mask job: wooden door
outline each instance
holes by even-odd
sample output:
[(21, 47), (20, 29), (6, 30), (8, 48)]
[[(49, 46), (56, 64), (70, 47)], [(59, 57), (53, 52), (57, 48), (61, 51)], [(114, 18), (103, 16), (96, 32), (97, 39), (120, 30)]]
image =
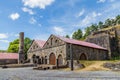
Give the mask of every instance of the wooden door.
[(63, 64), (63, 60), (62, 55), (59, 55), (58, 58), (58, 66), (64, 65)]
[(56, 58), (54, 53), (51, 53), (49, 57), (49, 64), (54, 65), (56, 64)]

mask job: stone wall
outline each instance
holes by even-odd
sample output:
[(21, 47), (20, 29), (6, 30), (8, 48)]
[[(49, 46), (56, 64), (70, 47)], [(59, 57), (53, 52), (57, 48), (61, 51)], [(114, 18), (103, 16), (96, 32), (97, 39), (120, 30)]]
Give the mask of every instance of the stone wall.
[(0, 65), (11, 64), (17, 64), (18, 63), (18, 59), (1, 59), (0, 61)]
[[(119, 52), (120, 53), (120, 28), (117, 28), (116, 30), (118, 43), (118, 47), (119, 49), (118, 48)], [(119, 54), (119, 55), (120, 55), (120, 54)]]
[(98, 45), (108, 49), (109, 53), (109, 58), (111, 58), (111, 47), (110, 43), (111, 45), (111, 40), (109, 35), (107, 34), (101, 33), (103, 34), (99, 34), (92, 36), (89, 37), (85, 40), (88, 42), (94, 43)]
[[(85, 55), (87, 60), (103, 60), (107, 59), (108, 55), (107, 53), (109, 53), (107, 51), (103, 50), (96, 49), (82, 46), (74, 45), (72, 45), (72, 51), (74, 60), (80, 60), (80, 57), (83, 53)], [(67, 58), (69, 61), (70, 57), (70, 44), (67, 44), (66, 48), (67, 52)]]
[[(66, 45), (65, 44), (63, 45), (50, 48), (43, 49), (42, 51), (42, 55), (39, 55), (44, 57), (47, 56), (47, 62), (49, 65), (49, 58), (51, 53), (54, 53), (57, 60), (58, 58), (59, 57), (57, 56), (62, 55), (63, 60), (63, 64), (66, 64)], [(56, 62), (56, 64), (57, 64), (57, 63)]]
[(94, 33), (87, 37), (86, 41), (89, 42), (94, 43), (108, 49), (109, 53), (109, 58), (116, 57), (120, 55), (119, 52), (120, 54), (120, 29), (117, 28), (119, 27), (114, 27), (103, 31), (99, 31)]

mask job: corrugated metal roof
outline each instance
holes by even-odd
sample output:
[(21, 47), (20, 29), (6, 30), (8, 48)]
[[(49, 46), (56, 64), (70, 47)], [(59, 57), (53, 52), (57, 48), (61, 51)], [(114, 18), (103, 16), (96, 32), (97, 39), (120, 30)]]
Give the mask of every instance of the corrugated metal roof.
[(19, 54), (17, 53), (0, 53), (0, 59), (18, 59), (19, 58)]
[(67, 38), (60, 36), (56, 36), (55, 34), (55, 36), (68, 43), (79, 45), (88, 47), (100, 49), (107, 50), (106, 48), (100, 46), (93, 43), (91, 43), (83, 41), (72, 39)]

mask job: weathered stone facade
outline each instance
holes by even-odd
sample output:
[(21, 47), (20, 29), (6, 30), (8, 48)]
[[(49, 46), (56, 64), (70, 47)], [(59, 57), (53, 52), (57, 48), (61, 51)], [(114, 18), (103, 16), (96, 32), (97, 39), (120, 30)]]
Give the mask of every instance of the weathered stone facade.
[(89, 42), (94, 43), (108, 49), (109, 53), (109, 58), (116, 57), (116, 56), (120, 56), (119, 52), (120, 54), (120, 26), (115, 26), (117, 27), (112, 27), (108, 29), (102, 30), (95, 32), (88, 37), (87, 37), (86, 41)]
[[(71, 51), (71, 52), (73, 55), (73, 59), (76, 60), (103, 60), (107, 59), (108, 55), (107, 52), (109, 52), (105, 49), (101, 47), (95, 47), (90, 45), (93, 45), (98, 46), (94, 44), (89, 44), (89, 46), (87, 46), (85, 45), (84, 47), (85, 41), (83, 45), (79, 45), (84, 42), (81, 41), (80, 43), (79, 41), (66, 38), (53, 35), (51, 35), (48, 40), (47, 40), (43, 46), (44, 47), (41, 47), (37, 44), (35, 40), (33, 42), (29, 50), (28, 51), (28, 60), (29, 58), (31, 62), (34, 62), (34, 58), (36, 58), (36, 61), (35, 62), (40, 64), (44, 64), (59, 65), (64, 65), (68, 64), (69, 61), (67, 60), (70, 60), (70, 51)], [(70, 45), (71, 43), (71, 45), (72, 49), (71, 47), (72, 50), (70, 50)]]
[[(92, 48), (87, 47), (83, 46), (76, 45), (72, 45), (72, 52), (74, 55), (73, 56), (74, 60), (103, 60), (107, 59), (108, 55), (108, 52), (105, 50), (103, 50)], [(69, 61), (70, 57), (70, 47), (69, 49), (70, 44), (67, 44), (67, 50), (66, 48), (67, 52), (67, 58)], [(82, 56), (85, 56), (83, 59)]]

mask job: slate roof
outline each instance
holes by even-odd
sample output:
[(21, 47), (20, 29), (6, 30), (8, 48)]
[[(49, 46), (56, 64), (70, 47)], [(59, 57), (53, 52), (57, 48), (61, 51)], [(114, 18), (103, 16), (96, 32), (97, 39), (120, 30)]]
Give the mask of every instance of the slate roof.
[(35, 40), (36, 43), (42, 48), (44, 45), (46, 41), (40, 40)]
[(55, 36), (68, 43), (79, 45), (89, 47), (98, 49), (107, 50), (106, 48), (100, 46), (93, 43), (91, 43), (83, 41), (72, 39), (67, 38), (60, 36), (56, 36), (55, 34)]
[(17, 53), (0, 53), (0, 59), (18, 59), (19, 58), (19, 54)]

